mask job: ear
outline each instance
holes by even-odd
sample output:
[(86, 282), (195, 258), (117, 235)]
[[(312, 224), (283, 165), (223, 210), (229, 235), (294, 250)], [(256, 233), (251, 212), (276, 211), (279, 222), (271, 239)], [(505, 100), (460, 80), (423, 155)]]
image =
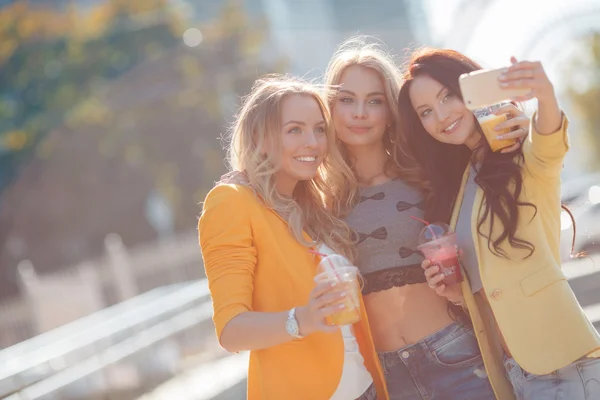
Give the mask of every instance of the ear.
[(272, 147), (271, 145), (271, 141), (267, 139), (268, 140), (263, 140), (259, 147), (260, 153), (261, 155), (266, 156), (269, 152)]
[(262, 141), (255, 133), (253, 136), (253, 141), (254, 143), (257, 147), (259, 151), (260, 155), (265, 156), (268, 152), (270, 147), (268, 141), (264, 137)]

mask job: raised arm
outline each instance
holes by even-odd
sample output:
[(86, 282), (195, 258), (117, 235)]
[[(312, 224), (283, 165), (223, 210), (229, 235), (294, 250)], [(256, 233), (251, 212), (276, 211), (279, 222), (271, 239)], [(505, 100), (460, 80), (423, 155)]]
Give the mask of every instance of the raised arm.
[(538, 110), (532, 118), (529, 137), (524, 144), (525, 163), (532, 173), (541, 178), (548, 178), (559, 177), (564, 157), (569, 148), (569, 143), (567, 133), (568, 121), (560, 107), (552, 84), (548, 78), (541, 63), (524, 61), (519, 62), (512, 57), (512, 65), (500, 78), (501, 86), (507, 88), (526, 88), (530, 90), (529, 94), (513, 99), (519, 101), (526, 101), (534, 98), (538, 99)]

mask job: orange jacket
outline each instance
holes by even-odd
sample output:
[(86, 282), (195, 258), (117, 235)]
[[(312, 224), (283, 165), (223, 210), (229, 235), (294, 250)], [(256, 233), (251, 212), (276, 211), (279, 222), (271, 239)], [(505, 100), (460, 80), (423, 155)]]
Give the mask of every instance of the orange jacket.
[[(199, 238), (214, 309), (214, 322), (218, 339), (226, 324), (237, 315), (246, 311), (269, 312), (282, 312), (308, 303), (309, 295), (315, 284), (313, 280), (319, 260), (294, 238), (284, 220), (277, 214), (263, 205), (249, 188), (236, 185), (218, 185), (208, 194), (199, 223)], [(248, 400), (305, 400), (309, 399), (326, 400), (335, 392), (341, 378), (344, 356), (344, 345), (342, 335), (339, 331), (335, 333), (314, 333), (303, 339), (290, 341), (267, 349), (250, 352), (248, 379)], [(362, 320), (353, 326), (361, 353), (376, 385), (379, 399), (387, 399), (383, 373), (371, 338), (366, 313), (362, 305)]]

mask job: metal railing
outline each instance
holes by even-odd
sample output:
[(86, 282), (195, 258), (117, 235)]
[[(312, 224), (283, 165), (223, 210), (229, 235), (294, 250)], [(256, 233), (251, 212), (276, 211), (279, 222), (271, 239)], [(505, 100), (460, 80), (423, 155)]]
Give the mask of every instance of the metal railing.
[[(172, 336), (190, 329), (202, 322), (209, 320), (212, 312), (206, 280), (184, 283), (161, 287), (29, 340), (11, 347), (0, 352), (0, 398), (19, 399), (39, 399), (119, 362)], [(72, 398), (67, 395), (58, 398)]]

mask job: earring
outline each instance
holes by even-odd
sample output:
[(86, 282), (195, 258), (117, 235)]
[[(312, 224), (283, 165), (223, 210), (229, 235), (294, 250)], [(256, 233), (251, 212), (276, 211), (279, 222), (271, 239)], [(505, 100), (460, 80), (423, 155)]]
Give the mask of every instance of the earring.
[(390, 142), (390, 143), (394, 144), (395, 142), (396, 141), (392, 139), (391, 130), (392, 126), (391, 124), (387, 126), (387, 128), (386, 133)]

